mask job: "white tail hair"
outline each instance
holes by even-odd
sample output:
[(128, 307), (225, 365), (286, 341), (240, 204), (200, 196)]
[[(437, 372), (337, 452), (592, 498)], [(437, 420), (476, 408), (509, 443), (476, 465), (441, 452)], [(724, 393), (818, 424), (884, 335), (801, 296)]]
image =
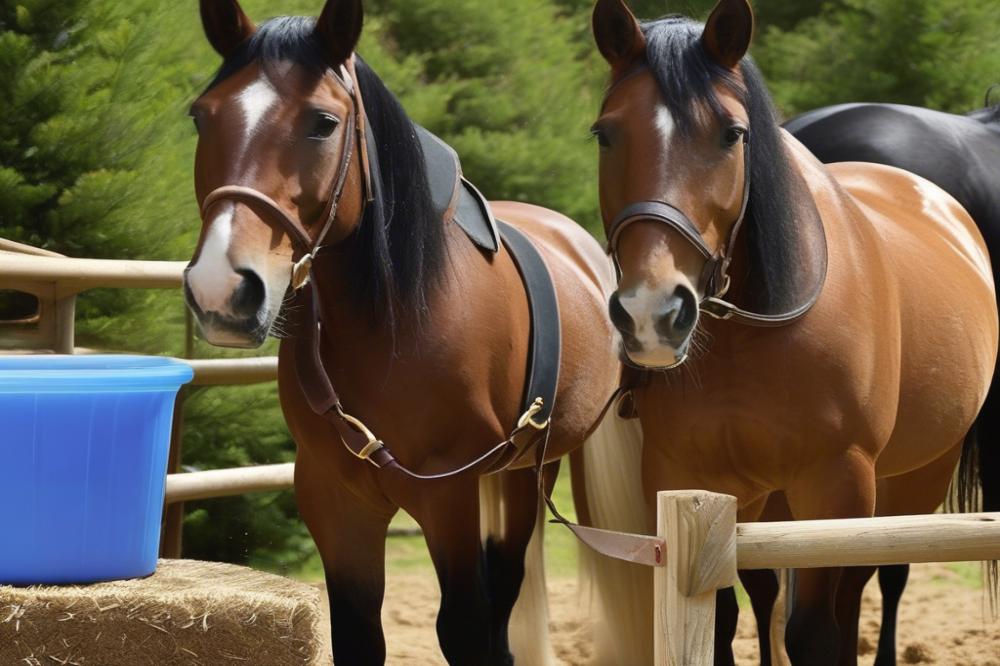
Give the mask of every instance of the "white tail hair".
[[(651, 568), (605, 557), (580, 544), (580, 587), (592, 605), (594, 648), (594, 663), (603, 666), (622, 664), (641, 666), (653, 664), (653, 573)], [(653, 534), (654, 523), (643, 493), (641, 472), (642, 434), (638, 421), (621, 419), (612, 407), (582, 449), (586, 507), (593, 527), (640, 534)]]
[[(543, 546), (545, 516), (542, 505), (539, 501), (536, 523), (525, 556), (525, 573), (509, 624), (508, 635), (511, 651), (518, 666), (554, 666), (556, 662), (549, 635), (548, 622), (549, 617)], [(506, 533), (506, 513), (500, 473), (480, 477), (479, 486), (481, 537), (484, 543), (489, 535), (502, 540)]]

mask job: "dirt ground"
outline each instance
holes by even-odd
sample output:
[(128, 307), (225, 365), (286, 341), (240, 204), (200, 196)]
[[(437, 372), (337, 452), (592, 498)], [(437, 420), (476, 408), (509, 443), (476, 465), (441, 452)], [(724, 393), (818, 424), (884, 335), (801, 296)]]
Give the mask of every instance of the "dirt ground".
[[(898, 653), (900, 664), (937, 664), (943, 666), (1000, 666), (1000, 622), (987, 622), (982, 591), (964, 574), (944, 565), (913, 565), (900, 613)], [(444, 664), (437, 646), (434, 625), (439, 598), (436, 582), (431, 576), (414, 572), (397, 573), (390, 571), (383, 615), (388, 643), (388, 663), (393, 665)], [(551, 623), (555, 652), (566, 666), (588, 663), (590, 654), (587, 628), (583, 620), (587, 610), (580, 607), (575, 580), (558, 579), (550, 582)], [(865, 592), (859, 645), (860, 665), (869, 666), (873, 663), (879, 628), (880, 596), (874, 577)], [(747, 608), (741, 614), (735, 649), (738, 665), (756, 664), (757, 650), (756, 633), (751, 612)]]

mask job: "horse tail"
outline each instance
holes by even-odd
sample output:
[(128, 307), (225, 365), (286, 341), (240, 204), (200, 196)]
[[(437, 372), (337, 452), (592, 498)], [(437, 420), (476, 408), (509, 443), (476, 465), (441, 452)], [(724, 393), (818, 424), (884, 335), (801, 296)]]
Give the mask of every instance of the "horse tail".
[[(970, 512), (979, 511), (1000, 512), (1000, 381), (994, 380), (987, 395), (985, 402), (964, 441), (956, 480), (955, 504), (960, 512)], [(990, 611), (995, 616), (1000, 608), (1000, 579), (997, 560), (985, 564), (985, 582)]]
[[(571, 456), (574, 503), (582, 523), (601, 528), (648, 535), (653, 532), (653, 521), (643, 493), (641, 470), (642, 435), (637, 421), (621, 419), (613, 407), (582, 447)], [(649, 664), (653, 662), (652, 609), (653, 572), (651, 568), (603, 557), (580, 544), (579, 559), (580, 590), (590, 604), (594, 643), (594, 664)]]
[[(531, 666), (554, 666), (556, 662), (550, 639), (548, 625), (548, 603), (543, 546), (545, 517), (543, 504), (539, 498), (534, 527), (525, 555), (525, 569), (518, 596), (513, 608), (508, 628), (508, 642), (516, 663)], [(488, 535), (503, 535), (506, 528), (506, 518), (504, 508), (504, 473), (480, 476), (479, 486), (481, 532), (485, 544)], [(532, 488), (534, 483), (532, 474)]]

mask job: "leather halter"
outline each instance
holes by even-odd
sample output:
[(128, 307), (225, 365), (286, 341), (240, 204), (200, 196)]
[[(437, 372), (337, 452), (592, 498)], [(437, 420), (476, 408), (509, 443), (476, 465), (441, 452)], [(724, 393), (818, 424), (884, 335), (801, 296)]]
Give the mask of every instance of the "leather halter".
[[(540, 442), (547, 442), (553, 400), (534, 399), (528, 406), (507, 438), (477, 458), (459, 467), (443, 473), (426, 475), (415, 473), (399, 463), (386, 446), (363, 422), (345, 411), (324, 367), (321, 354), (321, 332), (322, 322), (318, 291), (312, 278), (313, 259), (333, 225), (346, 183), (347, 174), (353, 155), (357, 153), (361, 163), (363, 195), (363, 207), (375, 200), (368, 153), (375, 150), (374, 139), (368, 128), (352, 55), (333, 77), (352, 99), (352, 109), (346, 121), (345, 142), (327, 204), (314, 226), (323, 223), (315, 239), (311, 238), (309, 230), (269, 196), (251, 187), (239, 185), (224, 185), (210, 192), (201, 203), (201, 217), (206, 220), (211, 206), (225, 200), (249, 202), (263, 207), (289, 234), (294, 249), (291, 285), (305, 313), (295, 348), (295, 368), (301, 389), (312, 411), (333, 425), (346, 449), (357, 458), (368, 461), (379, 469), (390, 468), (416, 480), (432, 480), (453, 477), (491, 460), (490, 472), (500, 471), (523, 457), (526, 451)], [(539, 456), (544, 456), (544, 444), (536, 447)], [(523, 275), (527, 267), (517, 264)], [(531, 436), (523, 439), (519, 437), (526, 433)]]
[[(666, 225), (677, 232), (705, 258), (698, 287), (703, 295), (698, 309), (715, 319), (736, 321), (742, 324), (763, 327), (776, 327), (792, 323), (808, 312), (815, 302), (815, 298), (787, 312), (774, 315), (747, 311), (724, 298), (729, 289), (731, 280), (728, 272), (736, 246), (736, 241), (746, 215), (750, 191), (750, 131), (745, 131), (742, 136), (744, 155), (744, 170), (743, 189), (739, 213), (731, 226), (726, 242), (714, 250), (707, 245), (702, 234), (691, 220), (680, 208), (662, 200), (647, 200), (627, 204), (609, 224), (607, 230), (608, 241), (607, 252), (611, 255), (620, 276), (621, 271), (618, 255), (618, 246), (622, 232), (630, 225), (639, 221), (655, 221)], [(605, 95), (602, 109), (613, 91), (626, 80), (648, 69), (648, 65), (641, 63), (631, 70), (610, 87)]]

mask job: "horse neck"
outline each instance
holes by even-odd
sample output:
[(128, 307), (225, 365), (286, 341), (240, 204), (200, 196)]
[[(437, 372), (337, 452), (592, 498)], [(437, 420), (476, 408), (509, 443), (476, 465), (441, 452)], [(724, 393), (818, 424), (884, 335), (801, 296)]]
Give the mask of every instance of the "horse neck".
[(388, 306), (363, 301), (356, 293), (358, 279), (350, 273), (351, 262), (346, 259), (361, 248), (356, 248), (357, 241), (352, 238), (318, 256), (314, 264), (313, 278), (317, 292), (323, 331), (322, 342), (333, 350), (336, 356), (340, 356), (339, 349), (355, 357), (359, 353), (365, 356), (384, 356), (392, 354), (394, 345), (407, 342), (407, 332), (411, 330), (409, 313), (403, 312), (397, 305), (391, 314), (387, 310)]

